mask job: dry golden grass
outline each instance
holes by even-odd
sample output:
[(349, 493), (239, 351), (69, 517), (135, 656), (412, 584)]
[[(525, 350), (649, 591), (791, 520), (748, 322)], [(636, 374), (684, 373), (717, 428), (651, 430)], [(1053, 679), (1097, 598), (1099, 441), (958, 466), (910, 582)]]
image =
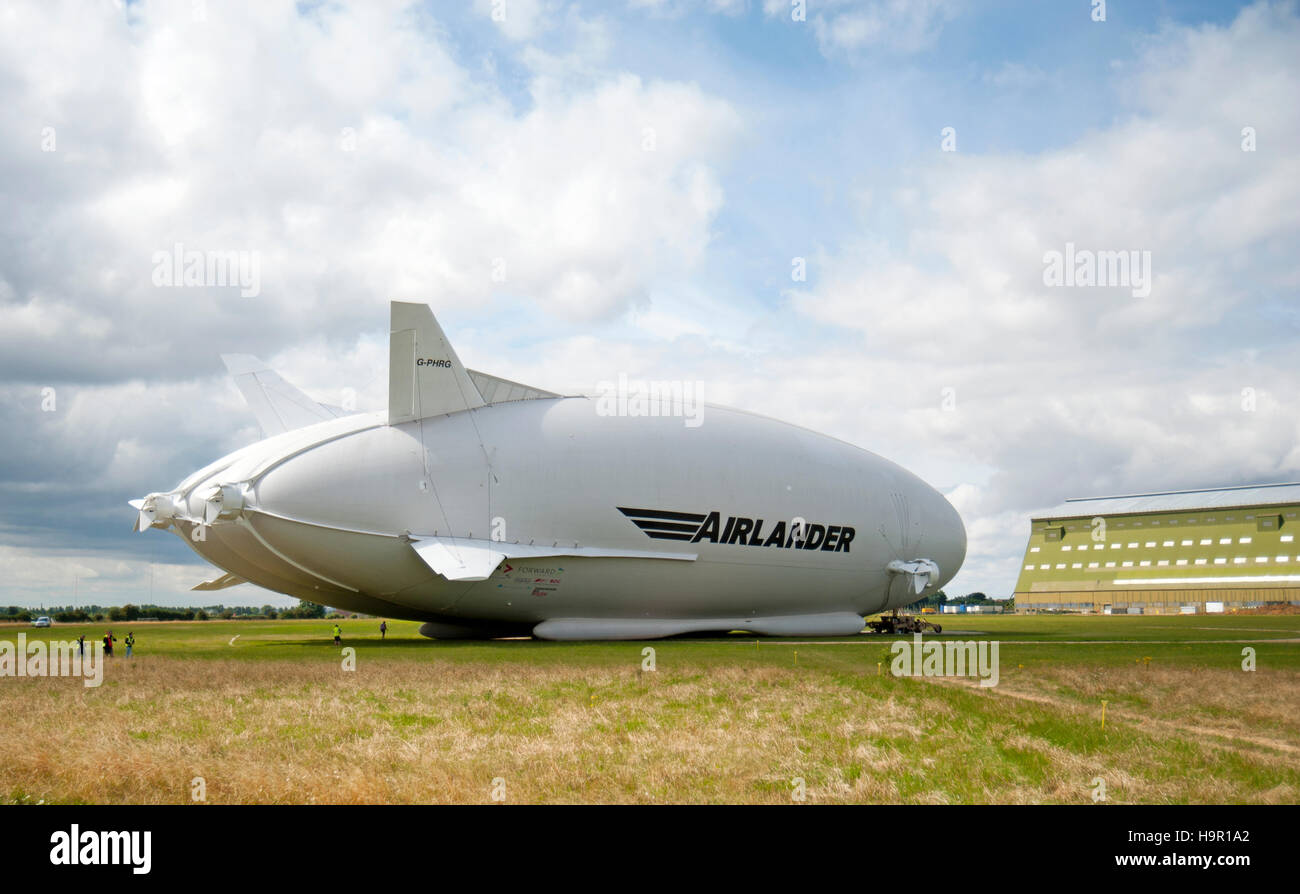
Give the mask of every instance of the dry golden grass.
[(1037, 668), (1032, 675), (1017, 676), (998, 688), (1005, 694), (1035, 694), (1061, 705), (1072, 705), (1083, 710), (1095, 710), (1103, 699), (1108, 701), (1108, 715), (1137, 725), (1148, 724), (1165, 732), (1171, 727), (1188, 734), (1219, 741), (1227, 747), (1247, 749), (1254, 747), (1290, 755), (1300, 762), (1300, 676), (1293, 671), (1258, 671), (1249, 673), (1233, 670), (1145, 664), (1136, 666), (1058, 667)]
[[(118, 664), (100, 689), (85, 688), (78, 679), (0, 680), (0, 800), (142, 803), (190, 802), (193, 778), (205, 780), (207, 802), (223, 803), (490, 803), (494, 778), (504, 779), (506, 800), (513, 803), (790, 803), (794, 778), (804, 778), (809, 802), (1083, 802), (1095, 775), (1105, 777), (1114, 801), (1296, 801), (1297, 767), (1294, 754), (1258, 746), (1224, 748), (1220, 736), (1174, 740), (1123, 716), (1097, 733), (1091, 700), (1129, 688), (1130, 675), (1013, 674), (996, 691), (848, 673), (841, 667), (707, 666), (681, 662), (655, 672), (574, 664), (368, 662), (351, 674), (331, 662), (205, 660), (156, 656)], [(1208, 699), (1206, 672), (1152, 671), (1142, 691), (1187, 726), (1269, 727), (1268, 736), (1295, 744), (1299, 702), (1293, 672), (1271, 694), (1226, 676)], [(1215, 721), (1215, 711), (1236, 707), (1241, 715)]]

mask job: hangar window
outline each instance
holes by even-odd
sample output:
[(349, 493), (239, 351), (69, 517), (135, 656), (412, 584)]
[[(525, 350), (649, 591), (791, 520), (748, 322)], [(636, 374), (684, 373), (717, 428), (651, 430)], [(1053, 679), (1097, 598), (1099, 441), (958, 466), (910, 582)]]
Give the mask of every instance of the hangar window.
[(1176, 559), (1176, 565), (1182, 566), (1186, 566), (1188, 563), (1188, 559)]
[(1257, 556), (1255, 560), (1258, 563), (1268, 563), (1268, 556)]
[(1235, 516), (1230, 516), (1225, 517), (1227, 521), (1231, 521), (1235, 520)]
[(1227, 545), (1232, 543), (1232, 538), (1227, 537), (1225, 538), (1219, 538), (1219, 545)]
[(1145, 547), (1148, 548), (1153, 548), (1157, 545), (1155, 541), (1145, 542)]
[(1086, 551), (1090, 548), (1087, 544), (1083, 544), (1079, 546), (1078, 545), (1078, 550), (1081, 551)]
[(1113, 561), (1111, 561), (1106, 563), (1106, 568), (1114, 568), (1117, 564)]
[(1212, 539), (1200, 539), (1200, 545), (1212, 545)]
[(1289, 556), (1283, 555), (1275, 556), (1275, 560), (1280, 563), (1287, 563), (1289, 560)]
[(1063, 545), (1062, 547), (1062, 551), (1071, 551), (1072, 547), (1069, 545)]
[(1127, 545), (1129, 549), (1136, 548), (1140, 545), (1136, 542), (1131, 542)]
[(1280, 527), (1281, 517), (1277, 515), (1268, 515), (1258, 517), (1257, 522), (1257, 530), (1275, 530)]
[(1172, 525), (1177, 525), (1179, 524), (1179, 520), (1175, 519), (1176, 520), (1171, 520), (1170, 523)]
[(1035, 553), (1040, 552), (1040, 547), (1035, 546), (1030, 548), (1030, 553)]
[(1227, 559), (1224, 557), (1216, 557), (1214, 560), (1214, 564), (1219, 565), (1223, 565), (1227, 563)]
[(1094, 568), (1098, 568), (1100, 563), (1096, 562), (1091, 562), (1088, 564), (1088, 568), (1092, 569)]
[(1208, 517), (1204, 520), (1208, 523), (1212, 523), (1215, 522), (1215, 517)]
[(1039, 566), (1039, 570), (1050, 570), (1050, 565), (1046, 564), (1043, 564)]
[(1248, 536), (1238, 538), (1238, 544), (1248, 544), (1252, 543), (1252, 538)]
[(1082, 568), (1082, 564), (1080, 563), (1073, 563), (1071, 566), (1072, 569), (1078, 569)]
[(1234, 557), (1234, 564), (1243, 564), (1247, 562), (1247, 557)]
[(1127, 567), (1132, 567), (1134, 563), (1130, 560), (1131, 561), (1125, 561), (1122, 563), (1122, 567), (1129, 568)]
[(1194, 560), (1196, 565), (1207, 565), (1207, 559), (1203, 558), (1198, 558)]
[(1171, 540), (1167, 541), (1164, 541), (1163, 544), (1164, 547), (1173, 547), (1175, 544), (1175, 542)]
[(1168, 566), (1170, 561), (1166, 559), (1162, 559), (1157, 562), (1157, 566)]
[(1148, 567), (1152, 564), (1150, 560), (1143, 560), (1139, 562), (1139, 567)]
[(1193, 545), (1193, 541), (1190, 539), (1185, 539), (1181, 541), (1181, 546), (1189, 546)]
[(1289, 518), (1296, 518), (1297, 514), (1294, 512), (1289, 512), (1291, 513), (1286, 513), (1286, 517)]
[(1062, 527), (1047, 527), (1044, 531), (1046, 541), (1056, 542), (1062, 539), (1064, 531)]
[(1029, 571), (1035, 570), (1034, 569), (1034, 565), (1030, 564), (1024, 566), (1024, 570)]
[(1293, 541), (1293, 535), (1283, 535), (1279, 538), (1281, 542), (1288, 543)]
[(1111, 549), (1120, 549), (1123, 545), (1119, 543), (1113, 543), (1115, 544), (1111, 544)]

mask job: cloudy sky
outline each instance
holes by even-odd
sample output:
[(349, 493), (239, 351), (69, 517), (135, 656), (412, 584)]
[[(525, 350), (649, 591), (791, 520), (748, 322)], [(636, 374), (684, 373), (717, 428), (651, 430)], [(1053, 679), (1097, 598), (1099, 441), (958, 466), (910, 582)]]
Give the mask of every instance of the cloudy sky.
[[(1294, 3), (1149, 2), (1094, 1), (806, 0), (714, 0), (383, 2), (16, 0), (0, 15), (0, 604), (212, 603), (187, 589), (212, 571), (171, 534), (134, 535), (127, 499), (170, 488), (190, 471), (259, 437), (256, 425), (220, 364), (220, 352), (257, 353), (318, 400), (385, 406), (388, 300), (430, 302), (468, 366), (552, 390), (589, 392), (616, 376), (703, 381), (708, 401), (741, 407), (832, 434), (905, 464), (950, 496), (968, 524), (970, 556), (948, 593), (1011, 593), (1032, 512), (1075, 496), (1300, 479), (1297, 396), (1300, 379), (1300, 11)], [(224, 286), (160, 286), (157, 256), (182, 250), (256, 253), (258, 294)], [(1147, 285), (1048, 285), (1047, 258), (1069, 248), (1149, 257)], [(228, 603), (293, 602), (246, 585), (214, 596)]]

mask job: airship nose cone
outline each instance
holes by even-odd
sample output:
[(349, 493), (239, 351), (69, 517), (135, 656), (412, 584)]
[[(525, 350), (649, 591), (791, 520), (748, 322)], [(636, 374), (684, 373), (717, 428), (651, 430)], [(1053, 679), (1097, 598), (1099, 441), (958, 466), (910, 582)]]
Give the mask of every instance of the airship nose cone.
[(964, 524), (959, 513), (943, 495), (935, 492), (937, 498), (935, 510), (934, 535), (932, 550), (934, 561), (939, 565), (940, 577), (937, 587), (941, 587), (954, 578), (965, 560), (967, 549), (967, 536)]

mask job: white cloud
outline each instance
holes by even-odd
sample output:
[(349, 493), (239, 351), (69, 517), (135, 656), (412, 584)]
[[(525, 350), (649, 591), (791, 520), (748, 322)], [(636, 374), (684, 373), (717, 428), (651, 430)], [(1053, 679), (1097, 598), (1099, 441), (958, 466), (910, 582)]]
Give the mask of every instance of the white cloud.
[[(930, 46), (948, 21), (958, 15), (959, 3), (955, 0), (826, 0), (806, 5), (808, 21), (824, 56), (832, 57), (879, 49), (900, 52), (914, 52)], [(770, 17), (790, 18), (791, 4), (782, 0), (766, 0), (763, 11)]]
[[(191, 327), (202, 326), (211, 341), (236, 342), (249, 323), (230, 293), (157, 289), (150, 280), (152, 254), (181, 242), (187, 250), (255, 250), (261, 260), (263, 301), (245, 303), (263, 337), (301, 330), (302, 317), (283, 313), (289, 304), (322, 320), (361, 321), (357, 300), (379, 309), (389, 297), (426, 298), (439, 307), (487, 302), (497, 293), (528, 295), (577, 319), (607, 316), (641, 301), (661, 270), (689, 271), (704, 251), (723, 196), (715, 170), (740, 130), (736, 112), (695, 85), (612, 75), (567, 80), (565, 67), (537, 73), (531, 107), (517, 112), (495, 89), (455, 63), (416, 8), (397, 3), (317, 8), (305, 19), (280, 2), (243, 16), (223, 7), (196, 24), (183, 4), (134, 10), (135, 24), (97, 12), (83, 30), (93, 39), (69, 42), (78, 55), (50, 39), (29, 52), (12, 42), (0, 48), (0, 66), (14, 83), (0, 116), (16, 131), (34, 134), (30, 145), (9, 148), (29, 176), (24, 194), (15, 195), (0, 276), (13, 299), (0, 306), (0, 340), (14, 368), (34, 353), (49, 355), (70, 325), (97, 325), (106, 341), (143, 340), (175, 352)], [(46, 51), (83, 78), (120, 122), (116, 129), (94, 119), (59, 120), (58, 152), (40, 153), (37, 133), (51, 106), (81, 106), (76, 81), (44, 76), (50, 64)], [(70, 13), (54, 3), (22, 8), (22, 32), (50, 36)], [(67, 163), (86, 154), (102, 157), (112, 176), (81, 179)], [(111, 88), (93, 73), (111, 66), (122, 69)], [(278, 47), (284, 55), (254, 52), (258, 46)], [(492, 278), (497, 258), (506, 279)]]
[(520, 42), (535, 39), (545, 30), (555, 15), (558, 4), (548, 4), (538, 0), (477, 0), (475, 9), (490, 19), (509, 40)]

